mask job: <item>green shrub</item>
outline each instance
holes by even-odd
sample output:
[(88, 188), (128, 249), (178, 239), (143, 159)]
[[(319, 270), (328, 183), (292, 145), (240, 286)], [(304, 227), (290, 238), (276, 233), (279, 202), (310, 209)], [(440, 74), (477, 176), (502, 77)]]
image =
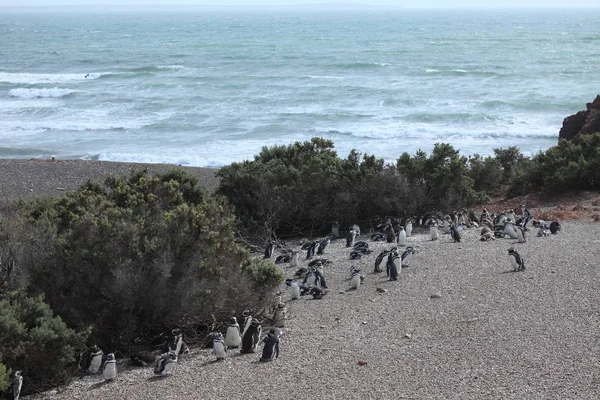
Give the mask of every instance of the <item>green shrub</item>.
[[(176, 326), (192, 328), (212, 320), (212, 316), (225, 321), (234, 313), (246, 309), (256, 309), (263, 306), (253, 293), (252, 279), (258, 280), (260, 290), (268, 292), (282, 277), (272, 272), (253, 276), (240, 273), (251, 257), (236, 241), (236, 220), (224, 198), (205, 192), (194, 177), (178, 171), (152, 176), (138, 170), (129, 177), (109, 178), (103, 186), (89, 183), (60, 199), (38, 201), (26, 205), (30, 219), (29, 231), (33, 232), (26, 244), (29, 254), (37, 254), (33, 260), (25, 259), (21, 261), (30, 277), (30, 288), (44, 293), (55, 311), (74, 327), (94, 326), (94, 340), (108, 351), (125, 351), (133, 341)], [(232, 297), (230, 287), (235, 287), (240, 296)], [(269, 281), (260, 282), (262, 276)]]
[(10, 382), (10, 378), (9, 371), (6, 367), (5, 365), (0, 362), (0, 393), (4, 392), (9, 386)]
[[(49, 305), (45, 303), (42, 296), (29, 297), (22, 292), (13, 291), (2, 294), (0, 298), (0, 360), (14, 371), (22, 370), (25, 377), (23, 388), (23, 392), (28, 393), (50, 388), (67, 382), (75, 365), (75, 357), (82, 348), (88, 334), (88, 330), (78, 334), (64, 323), (60, 317), (55, 316)], [(5, 367), (0, 364), (0, 392), (2, 384), (6, 382), (5, 376), (7, 372)]]

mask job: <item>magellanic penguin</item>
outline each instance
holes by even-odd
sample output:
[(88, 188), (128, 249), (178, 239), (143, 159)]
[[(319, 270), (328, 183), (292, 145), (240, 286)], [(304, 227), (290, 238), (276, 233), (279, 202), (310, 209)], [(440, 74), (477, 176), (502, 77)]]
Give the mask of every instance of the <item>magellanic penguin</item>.
[(408, 267), (413, 256), (416, 252), (413, 247), (409, 246), (404, 250), (404, 251), (401, 256), (401, 268)]
[(455, 243), (461, 241), (461, 236), (459, 230), (453, 225), (451, 225), (450, 228), (450, 233), (452, 238)]
[(325, 251), (327, 247), (330, 243), (330, 237), (328, 237), (320, 241), (320, 243), (317, 252), (318, 255), (322, 255), (325, 254)]
[(346, 236), (346, 247), (353, 247), (357, 234), (357, 232), (353, 229), (351, 228)]
[(7, 398), (10, 399), (18, 400), (20, 396), (23, 383), (22, 371), (18, 370), (12, 374), (12, 376), (9, 387), (7, 395), (8, 394)]
[(272, 361), (278, 358), (279, 352), (279, 335), (276, 329), (272, 328), (262, 341), (264, 344), (262, 355), (259, 361)]
[(223, 337), (222, 333), (219, 332), (214, 336), (213, 341), (213, 354), (215, 354), (216, 358), (218, 361), (223, 360), (227, 357), (227, 346)]
[(325, 296), (326, 292), (324, 289), (317, 287), (312, 287), (309, 292), (313, 297), (313, 299), (321, 299)]
[(526, 237), (525, 228), (520, 226), (516, 226), (515, 229), (517, 236), (517, 242), (520, 243), (526, 243)]
[(115, 357), (113, 353), (109, 353), (105, 362), (103, 369), (103, 377), (106, 381), (110, 381), (115, 379), (117, 375), (117, 370), (116, 361)]
[(169, 350), (174, 350), (177, 357), (181, 356), (180, 355), (189, 353), (189, 349), (188, 347), (183, 340), (183, 334), (181, 330), (177, 328), (176, 328), (171, 331), (173, 339), (174, 346), (170, 346)]
[(351, 282), (351, 288), (353, 289), (357, 289), (360, 287), (361, 283), (361, 279), (360, 270), (353, 269), (355, 270), (352, 271)]
[(171, 375), (176, 364), (178, 359), (176, 354), (173, 350), (163, 354), (157, 358), (155, 367), (154, 374), (158, 376), (164, 376)]
[(252, 317), (249, 310), (244, 310), (241, 315), (239, 319), (238, 318), (240, 329), (242, 338), (247, 328), (249, 327), (252, 320)]
[(291, 253), (290, 262), (290, 266), (296, 268), (298, 265), (298, 261), (299, 259), (298, 254), (299, 256), (299, 251), (297, 250), (292, 250)]
[(405, 230), (407, 238), (411, 236), (412, 234), (412, 232), (413, 224), (411, 219), (408, 219), (406, 222)]
[(399, 271), (397, 263), (399, 258), (397, 251), (393, 250), (388, 255), (387, 261), (386, 264), (386, 269), (387, 275), (390, 281), (396, 281), (398, 276), (398, 271)]
[(518, 239), (517, 231), (516, 231), (515, 227), (512, 223), (508, 222), (507, 221), (504, 225), (504, 233), (508, 235), (511, 239)]
[(382, 260), (387, 257), (390, 251), (391, 250), (383, 250), (377, 257), (375, 261), (374, 273), (377, 273), (382, 272), (382, 271), (380, 267)]
[(430, 235), (432, 241), (438, 240), (439, 236), (438, 227), (437, 223), (433, 222), (434, 223), (431, 223), (429, 227)]
[(513, 266), (513, 271), (518, 272), (516, 271), (521, 271), (525, 270), (525, 264), (524, 260), (520, 255), (515, 249), (511, 247), (507, 250), (510, 258), (512, 268)]
[(82, 364), (80, 364), (80, 368), (85, 372), (91, 374), (97, 374), (102, 364), (103, 353), (101, 349), (96, 345), (95, 345), (82, 354)]
[(274, 246), (274, 244), (272, 240), (269, 240), (265, 249), (264, 257), (265, 259), (270, 258), (272, 257)]
[(240, 346), (242, 339), (240, 328), (236, 317), (232, 317), (226, 331), (225, 338), (225, 342), (228, 348), (237, 348)]
[(241, 353), (254, 353), (259, 343), (262, 329), (258, 320), (257, 319), (253, 319), (250, 326), (247, 330), (242, 340), (242, 344)]
[(285, 284), (290, 287), (291, 291), (291, 299), (294, 300), (299, 299), (301, 294), (300, 293), (300, 289), (299, 285), (297, 281), (292, 279), (286, 279)]
[(400, 225), (399, 230), (399, 231), (397, 235), (397, 242), (398, 246), (406, 246), (407, 242), (407, 234), (404, 227)]
[(274, 327), (283, 328), (286, 326), (287, 314), (287, 309), (284, 303), (279, 303), (276, 308), (274, 313), (273, 320), (273, 324), (272, 324)]

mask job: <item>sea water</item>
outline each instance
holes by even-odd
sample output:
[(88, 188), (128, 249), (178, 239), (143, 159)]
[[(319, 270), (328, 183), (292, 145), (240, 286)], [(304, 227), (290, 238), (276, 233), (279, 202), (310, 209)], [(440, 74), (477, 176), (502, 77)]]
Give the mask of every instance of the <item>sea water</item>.
[(555, 144), (564, 118), (584, 108), (600, 91), (598, 68), (600, 61), (600, 10), (459, 10), (343, 9), (332, 7), (328, 9), (226, 9), (85, 11), (0, 9), (0, 158), (28, 158), (49, 157), (161, 163), (216, 167), (251, 158), (264, 147), (321, 137), (332, 140), (341, 158), (353, 149), (393, 161), (404, 152), (430, 151), (437, 142), (449, 142), (465, 154), (493, 154), (493, 149), (516, 145), (526, 154), (534, 154)]

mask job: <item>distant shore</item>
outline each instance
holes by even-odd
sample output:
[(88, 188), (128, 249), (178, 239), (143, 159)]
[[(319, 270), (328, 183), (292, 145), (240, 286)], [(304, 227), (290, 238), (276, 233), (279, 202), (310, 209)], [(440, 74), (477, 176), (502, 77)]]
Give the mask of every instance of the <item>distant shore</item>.
[(89, 180), (100, 183), (110, 176), (128, 175), (136, 169), (146, 168), (151, 174), (163, 172), (173, 169), (183, 170), (197, 177), (200, 183), (209, 190), (216, 190), (219, 181), (216, 176), (217, 168), (187, 167), (169, 164), (156, 164), (79, 160), (24, 159), (0, 159), (0, 201), (12, 201), (18, 199), (28, 199), (43, 196), (62, 196), (67, 191), (76, 189)]

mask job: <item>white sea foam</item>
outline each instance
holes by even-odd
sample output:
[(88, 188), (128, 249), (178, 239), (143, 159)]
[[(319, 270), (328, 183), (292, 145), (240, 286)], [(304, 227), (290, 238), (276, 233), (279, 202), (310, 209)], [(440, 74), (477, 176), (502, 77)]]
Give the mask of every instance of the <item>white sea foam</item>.
[(96, 79), (102, 76), (113, 74), (109, 72), (103, 73), (82, 73), (78, 74), (68, 73), (57, 73), (53, 74), (47, 73), (16, 73), (0, 72), (0, 83), (27, 84), (63, 83), (69, 82), (91, 80)]
[(41, 98), (58, 98), (79, 92), (81, 92), (77, 90), (62, 88), (56, 88), (16, 88), (9, 91), (9, 96), (28, 99)]

